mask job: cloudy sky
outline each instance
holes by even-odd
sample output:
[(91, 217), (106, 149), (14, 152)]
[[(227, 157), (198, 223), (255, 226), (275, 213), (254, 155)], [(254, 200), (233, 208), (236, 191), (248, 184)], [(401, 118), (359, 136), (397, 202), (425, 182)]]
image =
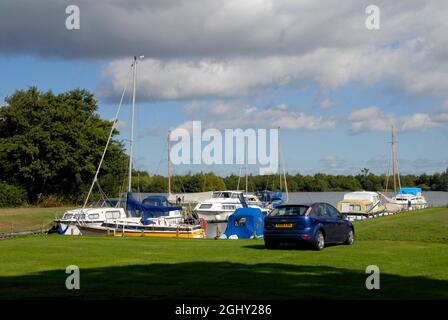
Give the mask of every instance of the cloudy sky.
[[(444, 0), (319, 0), (172, 0), (94, 0), (1, 0), (0, 7), (0, 99), (4, 99), (16, 89), (26, 89), (29, 85), (56, 92), (82, 87), (94, 92), (100, 104), (99, 112), (104, 118), (111, 119), (115, 112), (120, 95), (127, 82), (131, 58), (135, 55), (146, 56), (138, 65), (137, 108), (137, 143), (136, 166), (154, 173), (166, 174), (166, 134), (169, 129), (186, 125), (193, 120), (201, 120), (204, 126), (218, 128), (266, 128), (281, 127), (281, 144), (286, 168), (289, 172), (312, 173), (319, 172), (353, 174), (366, 167), (377, 173), (385, 173), (389, 154), (390, 129), (393, 124), (397, 132), (399, 160), (402, 173), (432, 173), (448, 167), (448, 12), (448, 2)], [(366, 7), (373, 4), (380, 8), (380, 30), (366, 29)], [(214, 170), (221, 174), (239, 171), (237, 166), (210, 167), (194, 165), (175, 168), (175, 172)], [(67, 5), (77, 5), (80, 10), (80, 30), (66, 29)], [(120, 127), (123, 139), (129, 136), (129, 105), (121, 115)]]

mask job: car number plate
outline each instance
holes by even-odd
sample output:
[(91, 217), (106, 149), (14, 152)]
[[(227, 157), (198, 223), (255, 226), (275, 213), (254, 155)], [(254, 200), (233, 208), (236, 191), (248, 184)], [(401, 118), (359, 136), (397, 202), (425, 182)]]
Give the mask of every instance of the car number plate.
[(283, 224), (276, 224), (275, 227), (278, 228), (292, 228), (292, 223), (287, 223)]

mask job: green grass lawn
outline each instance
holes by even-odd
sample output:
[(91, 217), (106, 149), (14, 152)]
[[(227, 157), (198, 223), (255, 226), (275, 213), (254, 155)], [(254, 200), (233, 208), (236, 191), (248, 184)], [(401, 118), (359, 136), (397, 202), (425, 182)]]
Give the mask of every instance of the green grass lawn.
[[(341, 298), (362, 299), (448, 299), (448, 208), (433, 208), (421, 211), (356, 223), (357, 242), (352, 246), (331, 246), (320, 252), (291, 247), (275, 250), (265, 250), (263, 240), (205, 240), (138, 238), (44, 236), (31, 236), (0, 241), (0, 299), (29, 298), (77, 298), (90, 299), (123, 298), (128, 299), (143, 298), (158, 299), (167, 298), (218, 299), (222, 298), (289, 299)], [(81, 290), (69, 290), (65, 288), (65, 268), (71, 264), (79, 266), (81, 273)], [(365, 289), (366, 269), (367, 265), (376, 265), (380, 268), (381, 290), (370, 290)]]
[(48, 228), (56, 216), (61, 217), (66, 210), (71, 208), (59, 207), (54, 207), (52, 208), (4, 208), (0, 209), (0, 233), (7, 233), (11, 232), (11, 226), (14, 231), (32, 230), (41, 229), (43, 226)]

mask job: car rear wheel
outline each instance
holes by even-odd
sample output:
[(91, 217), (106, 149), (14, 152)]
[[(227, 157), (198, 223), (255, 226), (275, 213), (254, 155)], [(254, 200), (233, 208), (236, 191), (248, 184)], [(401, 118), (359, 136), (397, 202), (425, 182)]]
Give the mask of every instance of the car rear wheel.
[(277, 241), (268, 239), (265, 239), (265, 247), (268, 249), (274, 249), (278, 247), (279, 243)]
[(316, 250), (320, 250), (324, 249), (325, 245), (325, 239), (324, 235), (322, 231), (318, 231), (315, 238), (314, 247)]
[(348, 234), (347, 238), (344, 243), (344, 244), (348, 245), (352, 245), (354, 242), (354, 233), (353, 229), (350, 229), (349, 233)]

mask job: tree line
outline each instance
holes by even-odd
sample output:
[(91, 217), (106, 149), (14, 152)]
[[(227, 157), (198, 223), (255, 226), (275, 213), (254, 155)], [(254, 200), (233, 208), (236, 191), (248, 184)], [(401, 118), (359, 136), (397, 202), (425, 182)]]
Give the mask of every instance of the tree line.
[[(113, 123), (100, 118), (97, 112), (98, 103), (88, 90), (78, 89), (58, 94), (51, 91), (43, 92), (33, 87), (26, 90), (17, 90), (10, 96), (5, 99), (6, 105), (0, 108), (0, 207), (17, 206), (25, 204), (49, 206), (64, 204), (77, 204), (82, 203), (89, 189)], [(386, 177), (372, 174), (367, 169), (363, 169), (360, 174), (351, 176), (318, 174), (312, 175), (287, 175), (288, 191), (328, 191), (383, 190)], [(123, 143), (116, 139), (119, 131), (115, 130), (100, 172), (98, 182), (91, 200), (105, 194), (110, 197), (115, 197), (125, 191), (128, 157), (125, 152)], [(220, 177), (211, 172), (193, 173), (172, 176), (172, 191), (176, 193), (189, 192), (199, 192), (228, 189), (237, 190), (239, 177), (233, 174), (226, 177)], [(431, 175), (406, 175), (401, 177), (402, 186), (419, 186), (425, 190), (448, 191), (448, 171)], [(168, 178), (142, 171), (133, 171), (133, 191), (162, 193), (168, 191)], [(285, 189), (279, 176), (249, 176), (248, 181), (248, 191), (254, 191), (268, 189), (275, 191)], [(240, 179), (239, 190), (245, 189), (245, 179)]]
[[(386, 175), (381, 175), (367, 174), (361, 173), (357, 175), (330, 175), (322, 173), (317, 173), (313, 175), (303, 175), (299, 174), (293, 175), (286, 174), (287, 187), (289, 192), (317, 192), (340, 191), (354, 191), (358, 190), (373, 191), (383, 191), (386, 183)], [(238, 190), (238, 179), (239, 181), (239, 190), (245, 190), (245, 178), (233, 174), (225, 177), (218, 176), (211, 172), (205, 173), (201, 172), (196, 174), (176, 175), (171, 177), (171, 189), (173, 193), (194, 192), (201, 192), (217, 190)], [(431, 175), (426, 174), (416, 175), (404, 175), (400, 177), (402, 186), (415, 186), (420, 187), (425, 191), (448, 191), (448, 169), (444, 172)], [(168, 178), (164, 176), (158, 175), (151, 176), (146, 172), (141, 171), (137, 173), (139, 179), (133, 179), (133, 187), (134, 191), (157, 193), (166, 193), (168, 189)], [(257, 176), (250, 175), (248, 178), (248, 184), (247, 188), (249, 192), (253, 192), (266, 189), (276, 191), (281, 190), (285, 190), (283, 179), (278, 176)], [(392, 187), (392, 180), (389, 183), (389, 192)]]

